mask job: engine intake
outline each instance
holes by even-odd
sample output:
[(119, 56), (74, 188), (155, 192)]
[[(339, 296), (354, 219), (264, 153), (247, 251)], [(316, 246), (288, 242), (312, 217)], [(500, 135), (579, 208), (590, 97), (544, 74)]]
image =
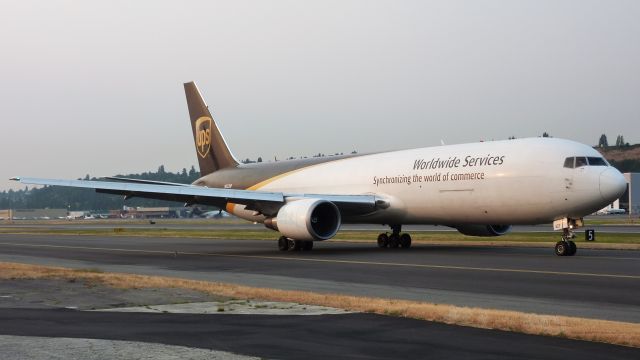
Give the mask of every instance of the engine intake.
[(455, 227), (459, 232), (465, 235), (470, 236), (488, 237), (495, 236), (499, 236), (504, 235), (510, 231), (512, 226), (510, 225), (460, 225)]
[(281, 207), (275, 219), (266, 219), (265, 226), (279, 231), (286, 237), (297, 240), (326, 240), (335, 236), (341, 225), (341, 215), (339, 210), (336, 205), (329, 201), (318, 199), (303, 199), (291, 202)]

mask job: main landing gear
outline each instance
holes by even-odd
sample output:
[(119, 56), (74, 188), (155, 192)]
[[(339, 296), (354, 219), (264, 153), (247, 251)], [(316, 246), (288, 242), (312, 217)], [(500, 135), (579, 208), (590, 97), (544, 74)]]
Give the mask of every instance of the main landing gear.
[(296, 251), (309, 251), (313, 249), (313, 241), (293, 240), (288, 238), (282, 235), (278, 240), (278, 249), (281, 251), (287, 251), (291, 250)]
[(401, 230), (401, 225), (390, 225), (392, 232), (390, 235), (387, 233), (382, 233), (378, 235), (377, 242), (379, 248), (399, 248), (397, 247), (406, 248), (411, 248), (411, 236), (407, 233), (400, 234)]

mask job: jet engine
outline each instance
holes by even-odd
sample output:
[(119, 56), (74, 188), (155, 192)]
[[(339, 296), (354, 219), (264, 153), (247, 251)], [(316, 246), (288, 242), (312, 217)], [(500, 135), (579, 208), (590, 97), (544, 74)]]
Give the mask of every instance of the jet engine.
[(454, 227), (461, 233), (468, 236), (475, 236), (484, 237), (499, 236), (504, 235), (510, 231), (512, 226), (510, 225), (460, 225)]
[(341, 225), (341, 215), (339, 210), (336, 205), (329, 201), (309, 198), (295, 201), (286, 204), (279, 209), (276, 217), (265, 220), (265, 226), (278, 231), (288, 238), (296, 240), (326, 240), (334, 237)]

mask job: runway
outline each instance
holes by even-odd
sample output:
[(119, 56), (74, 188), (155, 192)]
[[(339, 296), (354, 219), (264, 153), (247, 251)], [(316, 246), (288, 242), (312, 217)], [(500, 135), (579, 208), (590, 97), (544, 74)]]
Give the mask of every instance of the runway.
[[(49, 265), (237, 283), (255, 286), (402, 299), (551, 314), (570, 315), (640, 323), (640, 253), (632, 251), (581, 250), (575, 258), (556, 257), (551, 249), (429, 246), (419, 244), (410, 249), (378, 249), (372, 244), (332, 242), (317, 243), (313, 252), (278, 252), (273, 241), (130, 237), (16, 235), (2, 234), (0, 238), (0, 260)], [(281, 316), (215, 315), (210, 316), (178, 314), (95, 313), (30, 308), (24, 309), (0, 309), (1, 335), (76, 337), (150, 342), (232, 352), (245, 355), (285, 359), (338, 357), (347, 358), (519, 358), (577, 359), (586, 357), (631, 358), (637, 356), (638, 350), (593, 343), (469, 328), (368, 314), (326, 315), (311, 317)]]
[(127, 237), (4, 235), (0, 237), (0, 260), (86, 268), (99, 268), (103, 270), (236, 283), (255, 286), (414, 300), (469, 306), (636, 322), (640, 322), (640, 252), (628, 251), (580, 250), (576, 257), (556, 257), (550, 248), (499, 248), (468, 246), (430, 246), (418, 244), (410, 249), (379, 249), (373, 244), (318, 242), (312, 252), (278, 252), (273, 241)]

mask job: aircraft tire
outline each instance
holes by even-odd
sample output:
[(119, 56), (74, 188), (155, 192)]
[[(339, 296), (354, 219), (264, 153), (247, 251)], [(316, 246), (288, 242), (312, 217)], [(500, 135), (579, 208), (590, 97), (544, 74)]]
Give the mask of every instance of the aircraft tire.
[(291, 249), (294, 251), (299, 251), (303, 249), (304, 242), (300, 240), (293, 240), (293, 246), (291, 246)]
[(569, 245), (569, 251), (568, 256), (573, 256), (575, 255), (577, 251), (577, 247), (574, 241), (568, 241)]
[(387, 234), (385, 233), (380, 233), (377, 239), (377, 244), (379, 248), (385, 248), (388, 246), (389, 242), (389, 238)]
[(400, 237), (400, 246), (403, 248), (410, 248), (412, 240), (410, 235), (407, 233), (403, 233)]
[(389, 236), (389, 240), (388, 243), (390, 248), (398, 248), (400, 245), (400, 236), (395, 234), (391, 234), (393, 235)]
[(313, 248), (314, 242), (312, 241), (304, 241), (302, 245), (302, 250), (307, 251), (311, 251)]
[(278, 240), (278, 249), (281, 251), (288, 251), (289, 249), (289, 238), (288, 240), (285, 236), (281, 236)]
[(555, 254), (558, 256), (567, 256), (569, 253), (570, 246), (568, 246), (568, 243), (564, 241), (558, 241), (555, 246)]

